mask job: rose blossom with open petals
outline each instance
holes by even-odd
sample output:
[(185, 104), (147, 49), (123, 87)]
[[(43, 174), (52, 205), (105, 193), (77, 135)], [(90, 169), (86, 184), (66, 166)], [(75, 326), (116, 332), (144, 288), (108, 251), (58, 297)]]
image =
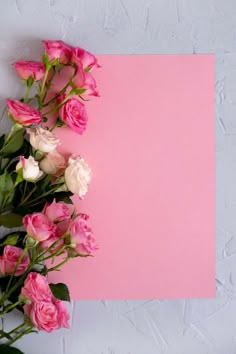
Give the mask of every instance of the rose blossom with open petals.
[(65, 220), (70, 218), (73, 211), (73, 206), (69, 205), (62, 201), (56, 202), (55, 198), (51, 204), (49, 204), (47, 203), (44, 208), (43, 211), (44, 214), (53, 222), (57, 222)]
[(52, 297), (52, 293), (47, 281), (46, 277), (38, 273), (34, 272), (30, 272), (24, 282), (24, 286), (21, 289), (21, 293), (22, 297), (27, 299), (28, 301), (32, 302), (47, 301), (51, 301)]
[(21, 102), (17, 100), (7, 99), (6, 102), (9, 112), (12, 118), (17, 122), (24, 126), (29, 126), (35, 124), (40, 124), (42, 121), (42, 116), (40, 112), (32, 106), (30, 104)]
[(68, 126), (75, 132), (82, 135), (86, 128), (88, 117), (85, 109), (85, 105), (79, 100), (78, 96), (74, 95), (69, 98), (62, 106), (59, 111), (60, 116), (62, 121)]
[(39, 242), (43, 241), (49, 238), (50, 237), (55, 235), (56, 231), (56, 227), (53, 223), (47, 216), (42, 213), (35, 213), (31, 214), (28, 214), (24, 216), (23, 221), (24, 226), (28, 235), (29, 236), (35, 240)]
[(29, 317), (32, 323), (37, 329), (45, 331), (49, 333), (57, 329), (62, 328), (69, 328), (69, 315), (62, 301), (54, 298), (52, 301), (42, 301), (24, 305), (24, 310), (25, 314)]
[(13, 65), (15, 68), (19, 76), (24, 80), (30, 79), (28, 78), (31, 77), (36, 81), (38, 81), (40, 80), (44, 77), (45, 73), (45, 67), (43, 63), (39, 62), (31, 61), (26, 61), (20, 60), (18, 61), (13, 63)]
[(72, 56), (72, 62), (76, 63), (76, 64), (80, 61), (82, 64), (84, 69), (88, 69), (101, 67), (100, 66), (98, 63), (96, 56), (80, 47), (75, 47), (77, 48), (74, 48)]
[[(23, 251), (21, 248), (14, 246), (10, 245), (6, 245), (4, 248), (2, 257), (1, 255), (0, 258), (0, 274), (7, 275), (7, 274), (11, 274), (13, 273), (18, 262), (21, 256)], [(14, 275), (17, 276), (21, 275), (25, 272), (29, 265), (29, 258), (28, 254), (25, 254), (20, 262), (17, 267)]]
[(58, 59), (60, 63), (65, 64), (70, 63), (71, 58), (73, 49), (73, 47), (61, 40), (47, 40), (49, 41), (43, 40), (42, 42), (44, 43), (45, 47), (45, 51), (47, 54), (49, 58), (49, 61), (52, 61)]
[(91, 170), (83, 158), (81, 158), (73, 155), (69, 158), (68, 165), (68, 166), (65, 171), (65, 181), (68, 188), (71, 192), (78, 195), (82, 198), (87, 192), (88, 188), (88, 184), (90, 183), (91, 179)]
[(73, 83), (74, 87), (79, 88), (85, 89), (85, 92), (81, 94), (84, 97), (94, 96), (99, 97), (99, 93), (97, 87), (96, 81), (90, 72), (81, 72), (81, 70), (78, 70), (74, 78), (73, 79)]
[(97, 85), (95, 80), (93, 76), (92, 76), (90, 72), (86, 72), (88, 73), (85, 73), (85, 81), (83, 87), (84, 88), (86, 89), (85, 95), (88, 96), (94, 96), (99, 97), (99, 93), (97, 89)]
[(46, 156), (40, 161), (39, 165), (41, 170), (43, 171), (47, 174), (52, 175), (57, 177), (63, 174), (65, 170), (66, 166), (66, 161), (64, 157), (59, 153), (55, 150), (54, 150), (51, 152), (46, 154)]
[(93, 234), (92, 230), (87, 224), (87, 222), (88, 216), (84, 214), (79, 214), (75, 219), (70, 222), (68, 233), (69, 231), (72, 246), (78, 254), (83, 255), (90, 255), (94, 253), (98, 248), (98, 247), (93, 236)]
[(27, 132), (29, 135), (30, 140), (30, 144), (36, 149), (46, 153), (48, 152), (52, 152), (57, 146), (59, 144), (60, 140), (57, 136), (50, 131), (41, 127), (38, 127), (34, 129), (33, 128), (29, 128), (28, 127)]
[(34, 326), (41, 330), (44, 330), (48, 332), (51, 332), (56, 329), (64, 327), (69, 329), (69, 315), (62, 301), (55, 298), (52, 293), (47, 280), (45, 276), (35, 272), (28, 273), (28, 275), (21, 290), (20, 298), (26, 302), (26, 305), (24, 305), (24, 310), (25, 314), (31, 321)]

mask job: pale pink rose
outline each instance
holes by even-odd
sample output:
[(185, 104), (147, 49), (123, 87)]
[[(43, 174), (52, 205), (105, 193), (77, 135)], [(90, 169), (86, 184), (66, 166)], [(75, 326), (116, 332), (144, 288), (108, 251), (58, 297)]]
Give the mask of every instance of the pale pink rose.
[(54, 134), (50, 131), (41, 127), (36, 127), (38, 128), (29, 128), (28, 127), (27, 132), (29, 135), (30, 144), (36, 149), (46, 153), (51, 152), (55, 149), (60, 142), (60, 139)]
[(58, 59), (60, 63), (65, 64), (71, 63), (70, 62), (72, 55), (73, 47), (66, 43), (61, 40), (51, 40), (45, 41), (45, 40), (41, 42), (43, 42), (45, 46), (45, 51), (47, 54), (49, 58), (49, 61), (52, 61)]
[(62, 106), (59, 111), (60, 116), (62, 121), (68, 126), (75, 132), (82, 135), (86, 128), (88, 117), (85, 109), (85, 105), (79, 100), (78, 96), (74, 95), (69, 98)]
[(98, 63), (96, 56), (80, 47), (75, 47), (77, 48), (74, 48), (72, 56), (72, 62), (76, 63), (77, 65), (78, 61), (81, 61), (84, 69), (88, 69), (97, 68), (101, 66)]
[(71, 205), (67, 204), (66, 203), (62, 201), (56, 202), (55, 198), (51, 204), (49, 204), (47, 203), (44, 208), (43, 211), (44, 214), (53, 222), (58, 222), (70, 218), (73, 211), (73, 206), (71, 209)]
[(32, 106), (30, 104), (21, 102), (17, 100), (7, 99), (6, 102), (9, 112), (12, 118), (17, 122), (24, 126), (28, 126), (32, 125), (39, 124), (42, 122), (42, 116), (40, 112)]
[(71, 244), (75, 251), (80, 255), (92, 255), (98, 248), (98, 247), (94, 238), (93, 235), (92, 229), (87, 225), (87, 222), (88, 216), (84, 214), (80, 214), (73, 220), (71, 222), (68, 230), (70, 235)]
[(66, 161), (64, 157), (55, 150), (50, 153), (46, 154), (46, 156), (40, 161), (39, 165), (41, 170), (45, 172), (47, 174), (52, 175), (57, 177), (63, 174), (65, 170), (66, 166)]
[(39, 164), (31, 155), (27, 160), (24, 156), (20, 156), (20, 159), (16, 166), (16, 172), (21, 173), (22, 171), (22, 175), (23, 179), (27, 181), (34, 182), (41, 178), (43, 174), (43, 173), (39, 168)]
[(23, 221), (24, 226), (28, 235), (32, 238), (39, 242), (40, 242), (44, 241), (50, 237), (53, 237), (56, 233), (56, 227), (51, 220), (49, 220), (47, 216), (42, 213), (35, 213), (31, 214), (28, 214), (24, 216)]
[(91, 170), (83, 158), (81, 158), (73, 155), (69, 158), (68, 163), (68, 167), (66, 168), (64, 176), (65, 176), (65, 181), (68, 188), (72, 193), (79, 195), (80, 198), (84, 197), (87, 192), (88, 188), (88, 184), (90, 183), (91, 179)]
[(24, 286), (21, 289), (21, 295), (25, 298), (31, 302), (48, 301), (50, 302), (53, 296), (47, 280), (46, 277), (38, 273), (34, 272), (30, 272), (24, 282)]
[(31, 61), (26, 61), (20, 60), (18, 61), (13, 63), (13, 65), (15, 68), (18, 74), (21, 78), (25, 80), (29, 79), (29, 77), (32, 77), (35, 81), (39, 81), (40, 80), (44, 77), (45, 73), (45, 67), (43, 63), (39, 62)]
[(69, 328), (69, 315), (62, 301), (55, 299), (54, 298), (51, 302), (45, 301), (36, 302), (31, 304), (25, 304), (24, 309), (25, 314), (29, 317), (32, 323), (37, 329), (45, 331), (49, 333), (57, 329), (62, 328)]
[[(4, 275), (11, 274), (13, 274), (14, 271), (17, 263), (22, 254), (23, 250), (20, 248), (14, 246), (8, 245), (7, 244), (4, 248), (2, 257), (1, 255), (0, 258), (0, 273)], [(17, 276), (22, 275), (27, 269), (29, 265), (29, 257), (27, 253), (26, 255), (24, 255), (19, 265), (18, 265), (14, 275)]]

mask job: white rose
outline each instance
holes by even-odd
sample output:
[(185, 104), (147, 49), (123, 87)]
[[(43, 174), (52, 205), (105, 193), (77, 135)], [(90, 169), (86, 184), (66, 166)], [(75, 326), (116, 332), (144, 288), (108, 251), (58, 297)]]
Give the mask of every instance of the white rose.
[(82, 197), (87, 193), (88, 187), (89, 182), (90, 184), (91, 176), (91, 170), (83, 158), (77, 157), (72, 155), (69, 159), (68, 164), (69, 164), (65, 171), (65, 181), (68, 188), (72, 193), (77, 194), (81, 197)]
[(20, 156), (20, 161), (18, 162), (16, 166), (16, 170), (19, 174), (20, 171), (22, 171), (22, 176), (24, 180), (32, 182), (37, 181), (43, 174), (43, 173), (39, 168), (38, 162), (31, 156), (27, 159), (22, 156)]
[(40, 169), (46, 173), (47, 174), (52, 175), (59, 176), (64, 173), (64, 171), (66, 167), (66, 162), (64, 157), (55, 150), (50, 153), (46, 154), (46, 155), (40, 162)]
[(48, 130), (44, 129), (41, 127), (34, 128), (36, 129), (31, 128), (27, 129), (27, 133), (29, 134), (30, 138), (30, 144), (36, 149), (46, 153), (51, 152), (56, 148), (60, 141), (60, 139), (51, 132)]

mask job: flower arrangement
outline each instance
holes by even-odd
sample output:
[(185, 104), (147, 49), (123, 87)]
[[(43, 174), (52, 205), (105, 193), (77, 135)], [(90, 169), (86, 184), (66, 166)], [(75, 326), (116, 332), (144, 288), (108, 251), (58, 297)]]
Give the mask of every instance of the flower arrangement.
[[(0, 351), (0, 353), (22, 353), (11, 345), (24, 335), (39, 330), (50, 332), (63, 327), (69, 328), (69, 315), (63, 301), (70, 301), (69, 291), (65, 284), (49, 284), (47, 275), (51, 272), (57, 270), (72, 258), (92, 256), (97, 249), (96, 243), (91, 229), (88, 224), (88, 215), (79, 212), (72, 203), (71, 197), (75, 193), (80, 199), (86, 195), (91, 176), (91, 170), (82, 157), (72, 155), (67, 159), (57, 151), (60, 141), (54, 129), (66, 125), (76, 133), (83, 134), (87, 125), (86, 101), (92, 96), (99, 96), (95, 80), (91, 74), (92, 70), (99, 67), (96, 56), (79, 47), (73, 47), (60, 40), (56, 41), (43, 41), (45, 48), (41, 62), (19, 60), (13, 64), (15, 69), (25, 86), (25, 95), (21, 100), (7, 99), (6, 103), (9, 117), (13, 123), (9, 132), (0, 137), (0, 224), (8, 229), (8, 233), (0, 239)], [(4, 320), (7, 313), (16, 309), (23, 315), (23, 323), (9, 331), (5, 331)], [(63, 87), (57, 88), (56, 79), (63, 76), (65, 83)], [(11, 233), (9, 228), (16, 228)]]

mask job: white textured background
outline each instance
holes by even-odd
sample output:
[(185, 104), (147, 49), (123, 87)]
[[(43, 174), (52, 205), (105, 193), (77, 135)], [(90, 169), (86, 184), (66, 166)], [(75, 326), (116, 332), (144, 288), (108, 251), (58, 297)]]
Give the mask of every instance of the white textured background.
[(216, 139), (217, 167), (216, 214), (217, 272), (216, 277), (217, 299), (170, 300), (84, 301), (74, 302), (71, 307), (72, 323), (70, 330), (63, 330), (51, 335), (42, 334), (27, 336), (18, 346), (28, 354), (220, 354), (236, 354), (236, 0), (67, 0), (0, 0), (0, 98), (20, 94), (20, 87), (13, 72), (8, 63), (18, 58), (37, 59), (42, 47), (39, 39), (62, 39), (76, 45), (80, 45), (96, 53), (216, 53)]

